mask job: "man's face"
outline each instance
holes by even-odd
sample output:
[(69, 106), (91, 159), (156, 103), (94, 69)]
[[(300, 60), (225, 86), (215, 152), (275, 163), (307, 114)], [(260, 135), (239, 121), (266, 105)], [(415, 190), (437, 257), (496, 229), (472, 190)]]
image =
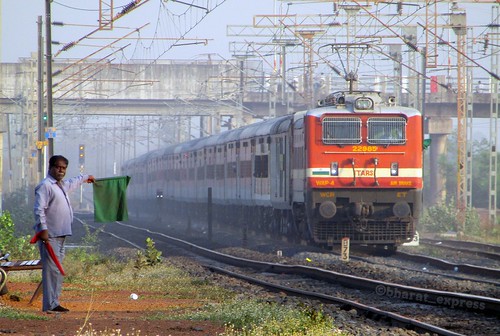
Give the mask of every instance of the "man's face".
[(57, 161), (56, 161), (55, 165), (50, 168), (49, 173), (50, 175), (58, 181), (61, 181), (64, 177), (66, 173), (67, 166), (65, 162), (63, 160), (59, 160)]

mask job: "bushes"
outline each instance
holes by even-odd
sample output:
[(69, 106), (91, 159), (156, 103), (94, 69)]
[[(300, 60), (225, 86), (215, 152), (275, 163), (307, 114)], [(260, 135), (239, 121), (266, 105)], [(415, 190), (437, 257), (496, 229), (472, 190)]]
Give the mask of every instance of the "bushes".
[(16, 191), (5, 195), (3, 202), (4, 211), (0, 214), (0, 251), (4, 253), (9, 252), (11, 255), (10, 259), (35, 259), (39, 256), (37, 246), (29, 243), (31, 239), (33, 218), (33, 203), (25, 193), (20, 191)]
[(312, 335), (316, 336), (325, 335), (344, 335), (335, 328), (333, 319), (322, 313), (322, 311), (309, 306), (304, 306), (293, 308), (272, 302), (266, 302), (248, 299), (236, 298), (232, 301), (215, 305), (208, 305), (203, 311), (187, 316), (187, 318), (192, 319), (219, 321), (223, 321), (226, 325), (226, 333), (223, 334), (229, 336), (238, 335), (253, 336), (276, 335), (290, 336), (299, 335)]
[(139, 250), (137, 254), (134, 267), (140, 269), (145, 266), (153, 266), (161, 263), (161, 256), (162, 252), (156, 249), (155, 243), (152, 239), (148, 237), (146, 241), (147, 248), (143, 251)]
[(0, 251), (4, 253), (9, 252), (11, 255), (11, 259), (35, 259), (38, 254), (37, 250), (36, 245), (30, 244), (31, 236), (27, 235), (16, 236), (15, 231), (15, 225), (8, 211), (4, 211), (0, 217)]
[(31, 194), (27, 196), (26, 193), (19, 190), (4, 195), (5, 197), (2, 204), (3, 205), (3, 209), (9, 212), (13, 222), (16, 223), (15, 231), (19, 234), (31, 234), (34, 223), (33, 206), (33, 197)]
[[(451, 200), (448, 204), (442, 203), (425, 209), (420, 221), (420, 223), (424, 231), (429, 232), (437, 233), (456, 232), (460, 231), (458, 226), (459, 220), (459, 211), (456, 207), (454, 200)], [(465, 210), (465, 221), (463, 233), (467, 235), (479, 236), (481, 234), (480, 217), (475, 209), (469, 208)]]

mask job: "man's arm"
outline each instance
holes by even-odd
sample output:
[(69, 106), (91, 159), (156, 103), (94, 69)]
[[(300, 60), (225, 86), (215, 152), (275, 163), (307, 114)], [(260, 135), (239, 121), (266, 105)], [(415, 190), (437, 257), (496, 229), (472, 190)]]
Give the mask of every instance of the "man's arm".
[(95, 179), (93, 175), (81, 174), (81, 175), (65, 180), (65, 187), (66, 187), (68, 191), (72, 192), (82, 185), (84, 183), (94, 183)]
[(43, 241), (47, 241), (49, 237), (46, 221), (46, 210), (48, 207), (48, 203), (50, 196), (50, 190), (46, 184), (42, 184), (37, 186), (35, 190), (34, 212), (35, 218), (35, 231), (40, 232), (39, 238)]

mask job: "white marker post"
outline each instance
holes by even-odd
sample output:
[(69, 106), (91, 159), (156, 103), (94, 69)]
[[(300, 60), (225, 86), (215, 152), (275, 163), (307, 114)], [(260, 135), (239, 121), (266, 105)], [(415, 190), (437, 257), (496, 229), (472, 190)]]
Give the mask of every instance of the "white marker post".
[(349, 261), (350, 240), (350, 238), (348, 237), (344, 237), (343, 239), (342, 237), (341, 248), (341, 260), (346, 262)]

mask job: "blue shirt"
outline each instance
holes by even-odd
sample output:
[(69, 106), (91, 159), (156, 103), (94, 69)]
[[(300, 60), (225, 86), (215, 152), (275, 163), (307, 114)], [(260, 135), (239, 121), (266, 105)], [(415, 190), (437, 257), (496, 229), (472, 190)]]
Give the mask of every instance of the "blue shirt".
[(88, 175), (82, 175), (61, 181), (61, 186), (57, 184), (57, 180), (49, 174), (35, 189), (35, 197), (34, 208), (35, 224), (34, 228), (36, 232), (44, 230), (48, 230), (49, 237), (59, 237), (71, 235), (72, 231), (73, 212), (69, 197), (69, 193), (75, 190), (83, 184), (88, 179)]

